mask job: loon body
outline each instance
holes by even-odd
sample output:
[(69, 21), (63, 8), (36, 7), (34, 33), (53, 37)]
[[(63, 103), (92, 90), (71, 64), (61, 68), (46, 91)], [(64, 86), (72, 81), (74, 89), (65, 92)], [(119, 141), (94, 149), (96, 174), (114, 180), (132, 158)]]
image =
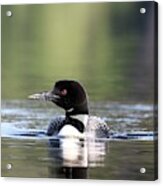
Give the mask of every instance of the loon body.
[(67, 80), (64, 80), (56, 82), (52, 91), (47, 91), (31, 95), (31, 96), (28, 97), (31, 99), (43, 100), (50, 101), (54, 103), (65, 110), (65, 117), (58, 117), (51, 121), (47, 131), (47, 135), (50, 136), (54, 135), (70, 137), (76, 137), (83, 138), (87, 136), (93, 136), (99, 138), (104, 137), (108, 137), (109, 132), (109, 128), (106, 123), (99, 118), (95, 116), (89, 116), (88, 101), (87, 97), (86, 92), (81, 84), (80, 85), (77, 81)]
[[(76, 118), (73, 122), (73, 118), (70, 122), (65, 121), (68, 120), (63, 117), (58, 117), (51, 121), (47, 131), (47, 135), (50, 136), (54, 135), (63, 136), (68, 136), (70, 135), (76, 137), (84, 137), (85, 135), (88, 137), (106, 138), (109, 137), (109, 128), (105, 122), (98, 117), (94, 116), (82, 115), (84, 116), (76, 116), (79, 117), (79, 118), (82, 117), (85, 119), (86, 124), (83, 128), (79, 119), (78, 122)], [(74, 122), (76, 122), (75, 125), (77, 126), (74, 126)]]

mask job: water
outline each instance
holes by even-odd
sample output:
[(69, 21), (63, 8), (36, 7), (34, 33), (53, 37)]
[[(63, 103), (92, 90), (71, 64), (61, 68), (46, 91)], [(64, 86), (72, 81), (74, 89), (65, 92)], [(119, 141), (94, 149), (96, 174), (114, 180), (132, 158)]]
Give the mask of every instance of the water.
[[(139, 138), (130, 140), (116, 139), (89, 139), (85, 142), (81, 141), (79, 145), (76, 141), (64, 141), (63, 138), (60, 146), (56, 137), (48, 137), (44, 135), (22, 136), (21, 134), (37, 133), (46, 131), (50, 120), (59, 115), (63, 115), (63, 112), (52, 104), (32, 101), (21, 100), (7, 100), (2, 102), (2, 121), (1, 125), (2, 135), (2, 176), (27, 177), (60, 177), (58, 178), (72, 177), (74, 169), (75, 169), (75, 177), (77, 172), (85, 178), (108, 179), (131, 179), (150, 180), (154, 179), (154, 173), (155, 169), (154, 164), (154, 141), (149, 138)], [(91, 102), (91, 115), (100, 116), (110, 127), (110, 132), (118, 134), (122, 134), (126, 132), (144, 132), (153, 131), (153, 106), (148, 104), (121, 104), (117, 102), (99, 103)], [(145, 167), (147, 171), (144, 175), (140, 173), (140, 167)], [(11, 170), (7, 170), (5, 166), (9, 163), (13, 164)], [(65, 167), (74, 167), (78, 167), (68, 171)], [(73, 153), (73, 149), (75, 149), (75, 154)], [(73, 159), (78, 156), (77, 160)], [(68, 156), (70, 158), (65, 160)], [(16, 132), (18, 135), (14, 135)]]

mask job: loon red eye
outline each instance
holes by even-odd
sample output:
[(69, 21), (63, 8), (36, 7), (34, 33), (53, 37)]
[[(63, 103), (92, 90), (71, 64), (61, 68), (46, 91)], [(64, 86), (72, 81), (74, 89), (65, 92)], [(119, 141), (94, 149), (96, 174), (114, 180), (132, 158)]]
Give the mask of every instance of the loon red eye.
[(66, 94), (67, 96), (67, 89), (63, 89), (61, 92), (61, 95), (65, 96)]

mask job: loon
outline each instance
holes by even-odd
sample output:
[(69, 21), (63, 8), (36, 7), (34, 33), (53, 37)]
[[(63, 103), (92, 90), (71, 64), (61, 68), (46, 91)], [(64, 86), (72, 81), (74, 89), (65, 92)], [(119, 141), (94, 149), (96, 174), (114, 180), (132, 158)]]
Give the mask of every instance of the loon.
[(58, 117), (51, 121), (49, 126), (47, 130), (47, 134), (48, 136), (59, 135), (57, 136), (76, 137), (83, 138), (87, 135), (92, 137), (93, 136), (99, 138), (107, 138), (109, 135), (109, 128), (107, 124), (100, 118), (95, 116), (90, 116), (89, 114), (88, 99), (86, 91), (80, 83), (76, 81), (72, 80), (61, 80), (56, 82), (52, 90), (50, 91), (45, 91), (43, 92), (30, 95), (28, 98), (31, 99), (50, 101), (65, 110), (65, 116), (63, 117)]

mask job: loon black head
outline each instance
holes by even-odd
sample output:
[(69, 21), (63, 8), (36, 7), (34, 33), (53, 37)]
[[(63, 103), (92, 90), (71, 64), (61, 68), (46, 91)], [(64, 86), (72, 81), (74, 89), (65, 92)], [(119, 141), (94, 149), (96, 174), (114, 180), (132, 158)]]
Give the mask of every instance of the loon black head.
[(44, 95), (45, 99), (54, 103), (58, 106), (62, 108), (66, 111), (66, 115), (68, 116), (80, 114), (88, 114), (89, 112), (88, 108), (88, 104), (86, 92), (83, 87), (79, 82), (72, 80), (61, 80), (57, 82), (56, 82), (54, 86), (52, 91), (40, 93), (41, 94), (35, 94), (30, 96), (29, 98), (34, 99), (39, 99), (40, 97), (40, 95)]
[(57, 81), (52, 91), (51, 92), (51, 101), (62, 108), (65, 109), (67, 115), (84, 114), (88, 114), (88, 110), (87, 97), (86, 93), (83, 87), (77, 81), (67, 80)]

